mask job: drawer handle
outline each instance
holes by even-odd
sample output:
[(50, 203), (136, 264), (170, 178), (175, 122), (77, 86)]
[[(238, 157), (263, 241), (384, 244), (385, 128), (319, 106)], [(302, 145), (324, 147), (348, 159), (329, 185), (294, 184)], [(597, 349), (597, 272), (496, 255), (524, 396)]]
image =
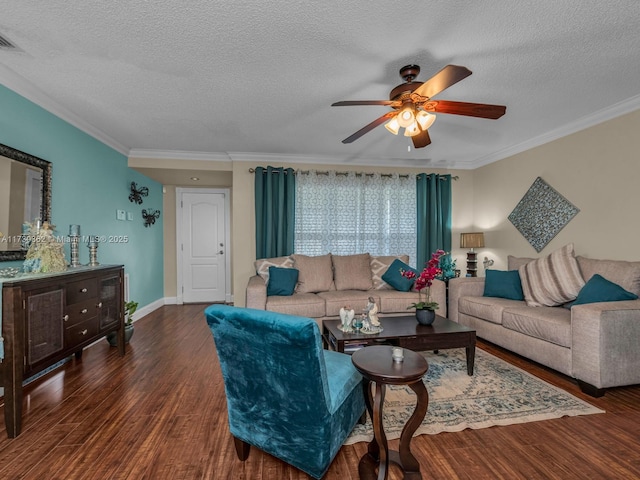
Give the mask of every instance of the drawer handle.
[(85, 329), (80, 332), (82, 336), (83, 334), (83, 336), (85, 335), (89, 332), (87, 331), (89, 330)]
[(97, 308), (101, 308), (102, 306), (102, 302), (100, 302), (97, 304)]
[(83, 314), (87, 313), (88, 310), (85, 308), (86, 309), (82, 309), (81, 314)]
[(66, 315), (64, 315), (63, 319), (66, 323), (68, 321), (69, 317), (69, 316), (67, 313)]
[(87, 292), (87, 288), (83, 288), (79, 291), (81, 291), (81, 293), (85, 293)]

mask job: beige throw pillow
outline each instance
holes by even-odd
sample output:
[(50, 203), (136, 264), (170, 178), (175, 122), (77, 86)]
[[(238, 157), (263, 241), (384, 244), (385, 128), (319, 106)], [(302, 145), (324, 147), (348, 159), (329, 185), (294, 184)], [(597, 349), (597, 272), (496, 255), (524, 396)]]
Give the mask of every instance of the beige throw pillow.
[(298, 293), (314, 293), (331, 290), (333, 279), (333, 271), (332, 267), (331, 254), (327, 254), (322, 256), (309, 256), (297, 254), (293, 254), (294, 268), (299, 269), (298, 284), (295, 291)]
[(269, 277), (269, 267), (272, 266), (284, 268), (293, 268), (293, 259), (289, 256), (284, 256), (282, 257), (277, 257), (265, 259), (260, 259), (255, 261), (254, 264), (257, 274), (261, 276), (267, 284)]
[(394, 289), (381, 278), (386, 272), (391, 264), (396, 258), (408, 264), (409, 260), (409, 255), (389, 256), (372, 256), (370, 258), (370, 267), (372, 274), (373, 289), (378, 290), (392, 290)]
[(336, 290), (369, 290), (373, 287), (370, 262), (370, 254), (361, 254), (341, 256), (331, 255), (334, 273), (334, 279)]
[(526, 303), (530, 306), (557, 306), (565, 303), (574, 300), (585, 283), (574, 255), (573, 244), (569, 244), (543, 258), (537, 259), (519, 267), (519, 272), (523, 291)]

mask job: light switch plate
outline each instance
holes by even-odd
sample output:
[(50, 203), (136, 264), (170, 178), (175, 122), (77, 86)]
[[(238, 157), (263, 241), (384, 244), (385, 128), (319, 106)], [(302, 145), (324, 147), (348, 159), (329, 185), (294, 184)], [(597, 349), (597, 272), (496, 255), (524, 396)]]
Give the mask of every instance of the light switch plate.
[(133, 213), (131, 212), (127, 212), (127, 220), (129, 221), (133, 221)]
[(125, 220), (125, 211), (123, 210), (117, 210), (116, 216), (117, 220)]

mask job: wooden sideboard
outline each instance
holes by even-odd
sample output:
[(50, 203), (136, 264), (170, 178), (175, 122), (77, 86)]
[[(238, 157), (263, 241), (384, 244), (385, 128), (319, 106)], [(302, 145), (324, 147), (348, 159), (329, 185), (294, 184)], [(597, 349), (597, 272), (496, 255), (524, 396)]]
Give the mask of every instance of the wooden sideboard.
[(9, 439), (20, 435), (22, 425), (23, 381), (72, 355), (80, 360), (83, 348), (114, 331), (118, 331), (118, 349), (121, 356), (125, 353), (124, 331), (124, 266), (75, 267), (63, 273), (49, 274), (33, 274), (5, 280), (2, 285), (2, 335), (4, 339), (4, 361), (0, 364), (3, 381), (5, 410), (5, 425)]

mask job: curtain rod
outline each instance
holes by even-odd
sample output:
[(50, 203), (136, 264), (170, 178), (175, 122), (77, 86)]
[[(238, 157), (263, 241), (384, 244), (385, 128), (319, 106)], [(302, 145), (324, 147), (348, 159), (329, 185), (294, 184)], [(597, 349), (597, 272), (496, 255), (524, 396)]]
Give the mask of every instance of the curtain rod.
[[(373, 173), (355, 172), (355, 176), (374, 176), (375, 174)], [(280, 170), (279, 169), (274, 169), (271, 173), (279, 173), (284, 172), (285, 174), (289, 173), (284, 169)], [(321, 175), (329, 175), (330, 171), (316, 171), (316, 174)], [(294, 173), (308, 174), (311, 172), (307, 170), (298, 170)], [(336, 175), (343, 175), (345, 176), (353, 172), (348, 172), (335, 172)], [(400, 174), (399, 177), (402, 178), (408, 178), (409, 174)], [(391, 177), (393, 174), (380, 174), (381, 177)], [(255, 168), (249, 168), (249, 173), (255, 173)], [(452, 180), (457, 180), (460, 178), (457, 176), (451, 176)], [(263, 170), (263, 174), (267, 174), (267, 170)], [(445, 178), (441, 178), (441, 180), (446, 180)], [(417, 174), (418, 176), (421, 174)]]

